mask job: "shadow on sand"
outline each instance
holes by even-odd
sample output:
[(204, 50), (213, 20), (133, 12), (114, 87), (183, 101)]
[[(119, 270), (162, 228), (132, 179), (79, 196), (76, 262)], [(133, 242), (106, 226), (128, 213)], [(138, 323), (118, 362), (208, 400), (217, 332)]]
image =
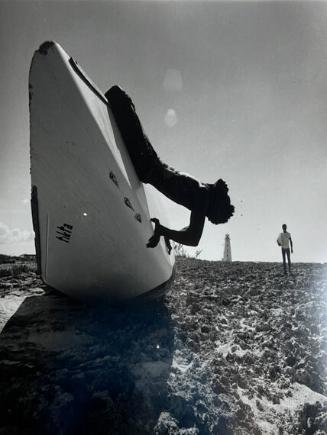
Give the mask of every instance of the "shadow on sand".
[(0, 433), (13, 434), (29, 433), (38, 434), (141, 434), (152, 433), (160, 413), (167, 405), (167, 382), (172, 362), (174, 334), (172, 321), (164, 304), (158, 301), (134, 307), (114, 308), (91, 308), (71, 300), (53, 290), (46, 290), (45, 295), (28, 297), (6, 325), (0, 336), (0, 369), (2, 374), (0, 408), (2, 412)]

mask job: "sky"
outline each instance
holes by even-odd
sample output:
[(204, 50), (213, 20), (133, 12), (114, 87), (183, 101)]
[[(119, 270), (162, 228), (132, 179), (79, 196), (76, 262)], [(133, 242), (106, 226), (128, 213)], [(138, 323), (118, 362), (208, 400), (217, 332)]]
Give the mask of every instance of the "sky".
[[(30, 206), (28, 74), (33, 53), (44, 40), (55, 40), (76, 60), (104, 93), (112, 84), (119, 84), (131, 95), (145, 130), (161, 159), (178, 170), (188, 173), (202, 181), (211, 183), (222, 177), (228, 184), (236, 213), (227, 224), (216, 226), (207, 221), (198, 249), (202, 251), (199, 258), (217, 260), (222, 259), (225, 234), (230, 234), (233, 261), (281, 261), (281, 254), (276, 242), (282, 224), (286, 223), (294, 241), (293, 262), (327, 262), (327, 206), (327, 146), (327, 2), (280, 2), (148, 1), (91, 1), (0, 1), (0, 253), (11, 254), (34, 253), (34, 246)], [(165, 204), (172, 228), (178, 229), (188, 225), (189, 211), (166, 199)]]

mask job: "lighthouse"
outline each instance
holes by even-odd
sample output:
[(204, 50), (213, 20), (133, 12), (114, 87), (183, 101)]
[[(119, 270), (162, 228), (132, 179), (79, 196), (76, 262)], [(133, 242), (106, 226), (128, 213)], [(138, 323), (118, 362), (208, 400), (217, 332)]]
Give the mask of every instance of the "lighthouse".
[(230, 238), (229, 234), (226, 234), (225, 237), (224, 253), (223, 260), (225, 262), (232, 262), (231, 245)]

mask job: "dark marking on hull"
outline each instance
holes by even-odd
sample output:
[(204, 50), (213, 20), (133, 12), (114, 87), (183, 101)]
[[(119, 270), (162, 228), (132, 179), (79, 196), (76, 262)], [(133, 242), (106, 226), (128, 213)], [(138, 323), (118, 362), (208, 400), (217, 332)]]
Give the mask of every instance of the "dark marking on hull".
[(31, 107), (31, 103), (33, 95), (33, 87), (30, 83), (29, 86), (29, 108)]
[(43, 55), (47, 55), (50, 48), (54, 46), (54, 42), (52, 41), (46, 41), (39, 47), (38, 52)]
[(138, 213), (137, 212), (134, 216), (137, 221), (141, 223), (142, 223), (142, 218), (140, 214)]
[(119, 188), (119, 184), (117, 178), (113, 172), (111, 171), (110, 170), (109, 177), (115, 185)]
[(128, 199), (130, 198), (124, 197), (124, 201), (125, 205), (131, 209), (131, 210), (135, 211), (133, 206), (132, 205), (131, 201)]
[(66, 243), (69, 243), (71, 237), (73, 226), (68, 224), (64, 224), (60, 226), (57, 226), (56, 233), (56, 237), (57, 239)]
[(32, 186), (31, 199), (31, 208), (32, 216), (33, 228), (35, 235), (35, 240), (34, 238), (35, 244), (36, 255), (37, 267), (37, 271), (40, 276), (41, 274), (41, 250), (40, 229), (39, 220), (38, 197), (37, 188), (34, 184), (34, 186)]

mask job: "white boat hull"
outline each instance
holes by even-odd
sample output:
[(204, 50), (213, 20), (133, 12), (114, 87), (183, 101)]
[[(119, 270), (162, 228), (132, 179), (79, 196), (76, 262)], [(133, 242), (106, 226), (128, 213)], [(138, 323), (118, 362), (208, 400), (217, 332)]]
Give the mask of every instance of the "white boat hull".
[(172, 278), (174, 263), (174, 255), (168, 253), (163, 239), (155, 249), (146, 248), (146, 243), (153, 233), (153, 226), (149, 217), (162, 217), (162, 208), (154, 205), (160, 195), (150, 186), (145, 189), (138, 179), (104, 96), (56, 42), (43, 43), (33, 58), (30, 73), (30, 126), (32, 209), (39, 269), (45, 283), (73, 297), (81, 299), (125, 299), (140, 295), (164, 285)]

